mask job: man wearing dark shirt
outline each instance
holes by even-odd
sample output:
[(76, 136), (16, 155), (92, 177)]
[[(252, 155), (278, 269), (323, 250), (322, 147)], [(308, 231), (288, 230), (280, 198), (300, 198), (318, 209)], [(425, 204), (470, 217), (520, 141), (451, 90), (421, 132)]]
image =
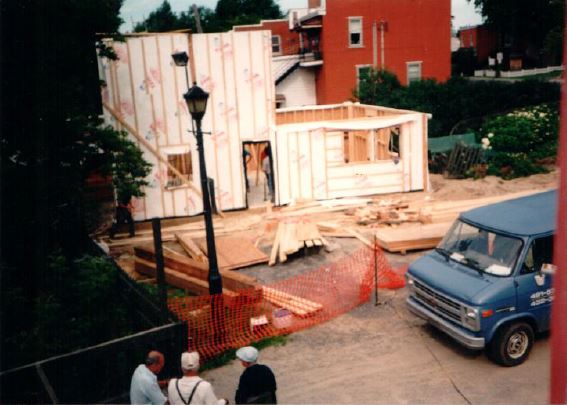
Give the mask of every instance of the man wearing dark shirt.
[(235, 400), (236, 404), (277, 404), (276, 393), (276, 383), (274, 374), (268, 366), (257, 364), (258, 350), (248, 345), (237, 350), (236, 355), (240, 360), (245, 369), (240, 378), (239, 385), (236, 392)]

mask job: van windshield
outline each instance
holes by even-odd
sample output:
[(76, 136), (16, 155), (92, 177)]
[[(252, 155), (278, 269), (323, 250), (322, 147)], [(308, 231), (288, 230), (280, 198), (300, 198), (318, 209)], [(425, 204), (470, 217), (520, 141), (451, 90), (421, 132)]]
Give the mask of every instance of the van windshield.
[(507, 236), (485, 230), (457, 220), (441, 242), (436, 250), (450, 259), (466, 265), (478, 271), (503, 276), (509, 276), (517, 259), (522, 247), (522, 240), (517, 238)]

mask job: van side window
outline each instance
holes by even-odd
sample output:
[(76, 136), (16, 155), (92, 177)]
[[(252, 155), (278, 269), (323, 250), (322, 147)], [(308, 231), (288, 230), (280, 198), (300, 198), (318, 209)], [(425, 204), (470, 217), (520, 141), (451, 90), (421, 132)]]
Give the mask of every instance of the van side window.
[(524, 273), (528, 273), (540, 271), (543, 263), (551, 264), (553, 259), (553, 236), (546, 237), (540, 238), (534, 240), (529, 248), (528, 252), (527, 252), (522, 271)]

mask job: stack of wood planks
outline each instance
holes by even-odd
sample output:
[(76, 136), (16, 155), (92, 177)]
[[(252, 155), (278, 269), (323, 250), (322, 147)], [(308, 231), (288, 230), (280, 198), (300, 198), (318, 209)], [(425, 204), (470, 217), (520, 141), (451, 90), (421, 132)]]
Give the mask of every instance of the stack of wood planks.
[(405, 222), (415, 222), (419, 221), (419, 210), (411, 208), (409, 203), (401, 200), (374, 200), (366, 206), (358, 208), (353, 212), (357, 223), (362, 225), (377, 224), (399, 224)]
[(295, 296), (291, 294), (269, 287), (263, 286), (262, 289), (264, 298), (275, 305), (287, 309), (295, 315), (302, 317), (308, 317), (323, 309), (323, 305), (307, 299)]
[[(268, 256), (260, 250), (249, 240), (245, 238), (225, 237), (221, 237), (215, 239), (218, 266), (220, 270), (231, 270), (268, 262)], [(208, 264), (207, 248), (206, 239), (193, 240), (188, 234), (175, 234), (176, 239), (188, 255), (190, 257), (204, 264)]]
[[(227, 237), (216, 238), (215, 242), (219, 269), (224, 270), (232, 270), (268, 262), (268, 256), (256, 247), (253, 242), (245, 238)], [(207, 249), (206, 240), (201, 239), (197, 243), (202, 251), (207, 255)]]
[(275, 265), (277, 260), (283, 263), (287, 260), (287, 256), (297, 252), (303, 248), (310, 248), (316, 246), (322, 246), (328, 243), (321, 235), (315, 224), (305, 219), (285, 221), (279, 222), (269, 261), (270, 266)]
[[(208, 265), (177, 253), (169, 251), (163, 251), (166, 284), (182, 289), (187, 290), (192, 293), (198, 295), (208, 294), (208, 276), (209, 270)], [(259, 288), (255, 278), (234, 272), (220, 270), (223, 282), (223, 293), (229, 297), (234, 297), (238, 296), (237, 291), (246, 289)], [(134, 247), (135, 257), (135, 270), (139, 273), (156, 278), (155, 252), (153, 247), (148, 245)]]
[[(278, 308), (285, 308), (295, 315), (302, 317), (310, 316), (323, 308), (321, 304), (268, 287), (263, 287), (258, 284), (255, 278), (228, 270), (220, 270), (222, 278), (224, 296), (229, 300), (239, 297), (242, 292), (250, 297), (250, 290), (254, 291), (254, 296), (258, 299), (263, 298)], [(209, 270), (208, 265), (173, 251), (168, 250), (163, 252), (165, 278), (167, 284), (190, 292), (197, 295), (205, 295), (209, 294), (208, 279)], [(155, 278), (156, 274), (155, 251), (152, 245), (134, 246), (135, 256), (135, 270), (142, 274)]]
[[(244, 231), (256, 228), (262, 221), (262, 217), (258, 215), (250, 215), (243, 218), (232, 218), (216, 219), (214, 222), (214, 230), (215, 236), (231, 235), (237, 232)], [(167, 242), (176, 240), (176, 235), (188, 235), (192, 238), (202, 238), (206, 236), (205, 227), (203, 221), (197, 222), (189, 222), (185, 224), (162, 227), (162, 241)], [(127, 234), (117, 234), (115, 239), (104, 241), (111, 248), (125, 246), (131, 246), (153, 241), (152, 229), (144, 229), (142, 230), (136, 230), (136, 236), (130, 239)]]

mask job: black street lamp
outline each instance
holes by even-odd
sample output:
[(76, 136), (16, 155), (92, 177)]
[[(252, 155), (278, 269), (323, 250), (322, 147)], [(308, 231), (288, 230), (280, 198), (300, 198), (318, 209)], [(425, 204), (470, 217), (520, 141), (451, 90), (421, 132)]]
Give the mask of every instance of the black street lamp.
[[(200, 178), (203, 201), (203, 211), (205, 222), (207, 249), (209, 265), (209, 272), (208, 276), (209, 286), (209, 292), (211, 295), (222, 294), (222, 279), (218, 268), (212, 216), (211, 202), (207, 179), (206, 165), (204, 156), (203, 133), (201, 127), (201, 123), (205, 114), (207, 102), (209, 94), (194, 83), (192, 87), (183, 96), (196, 126), (196, 130), (194, 134), (196, 138), (199, 158)], [(188, 58), (185, 52), (172, 54), (174, 61), (177, 66), (184, 66), (187, 75), (187, 64)]]

